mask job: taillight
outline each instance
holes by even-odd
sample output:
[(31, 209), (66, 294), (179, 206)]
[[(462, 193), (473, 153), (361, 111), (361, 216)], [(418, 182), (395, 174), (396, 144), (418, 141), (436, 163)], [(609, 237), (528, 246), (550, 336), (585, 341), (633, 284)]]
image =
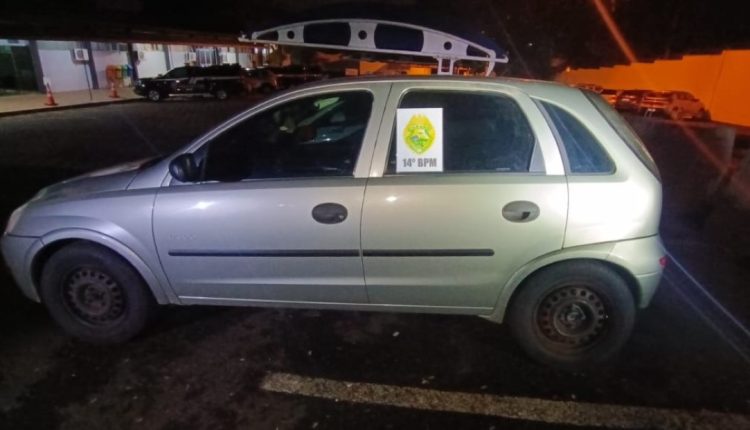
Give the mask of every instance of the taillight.
[(666, 268), (668, 260), (667, 256), (662, 256), (659, 260), (659, 264), (662, 268)]

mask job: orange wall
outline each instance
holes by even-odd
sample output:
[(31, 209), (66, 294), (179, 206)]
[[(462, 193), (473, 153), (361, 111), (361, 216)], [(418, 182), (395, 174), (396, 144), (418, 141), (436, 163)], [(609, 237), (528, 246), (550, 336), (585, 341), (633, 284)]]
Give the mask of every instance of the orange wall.
[(600, 85), (605, 88), (622, 89), (681, 90), (690, 92), (700, 99), (707, 107), (715, 121), (750, 126), (750, 50), (729, 50), (717, 55), (690, 55), (678, 60), (658, 60), (652, 63), (639, 63), (594, 69), (576, 69), (564, 72), (557, 76), (558, 81), (570, 84), (592, 83)]

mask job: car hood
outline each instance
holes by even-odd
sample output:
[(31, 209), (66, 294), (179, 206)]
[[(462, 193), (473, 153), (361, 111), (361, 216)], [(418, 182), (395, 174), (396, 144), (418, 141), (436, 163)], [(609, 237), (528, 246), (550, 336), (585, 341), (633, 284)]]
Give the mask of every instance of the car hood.
[(154, 159), (145, 159), (121, 164), (81, 175), (49, 186), (39, 191), (32, 201), (45, 200), (70, 197), (103, 192), (123, 190), (129, 185), (142, 168), (150, 163)]

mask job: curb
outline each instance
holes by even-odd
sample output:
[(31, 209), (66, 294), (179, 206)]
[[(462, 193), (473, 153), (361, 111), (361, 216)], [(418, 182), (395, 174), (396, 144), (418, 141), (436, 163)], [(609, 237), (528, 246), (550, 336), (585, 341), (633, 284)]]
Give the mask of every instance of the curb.
[(53, 106), (29, 109), (14, 111), (0, 112), (0, 117), (4, 117), (37, 113), (42, 112), (46, 112), (66, 110), (81, 108), (94, 107), (113, 104), (127, 103), (147, 100), (144, 98), (126, 98), (128, 99), (112, 100), (86, 103), (60, 106)]

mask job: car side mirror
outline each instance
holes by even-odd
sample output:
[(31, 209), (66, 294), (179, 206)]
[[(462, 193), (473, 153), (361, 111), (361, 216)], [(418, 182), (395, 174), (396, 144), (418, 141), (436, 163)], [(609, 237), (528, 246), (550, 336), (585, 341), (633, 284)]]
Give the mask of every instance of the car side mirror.
[(169, 165), (169, 172), (174, 178), (181, 182), (196, 182), (199, 178), (199, 170), (194, 156), (190, 153), (186, 153), (178, 156), (171, 161)]

